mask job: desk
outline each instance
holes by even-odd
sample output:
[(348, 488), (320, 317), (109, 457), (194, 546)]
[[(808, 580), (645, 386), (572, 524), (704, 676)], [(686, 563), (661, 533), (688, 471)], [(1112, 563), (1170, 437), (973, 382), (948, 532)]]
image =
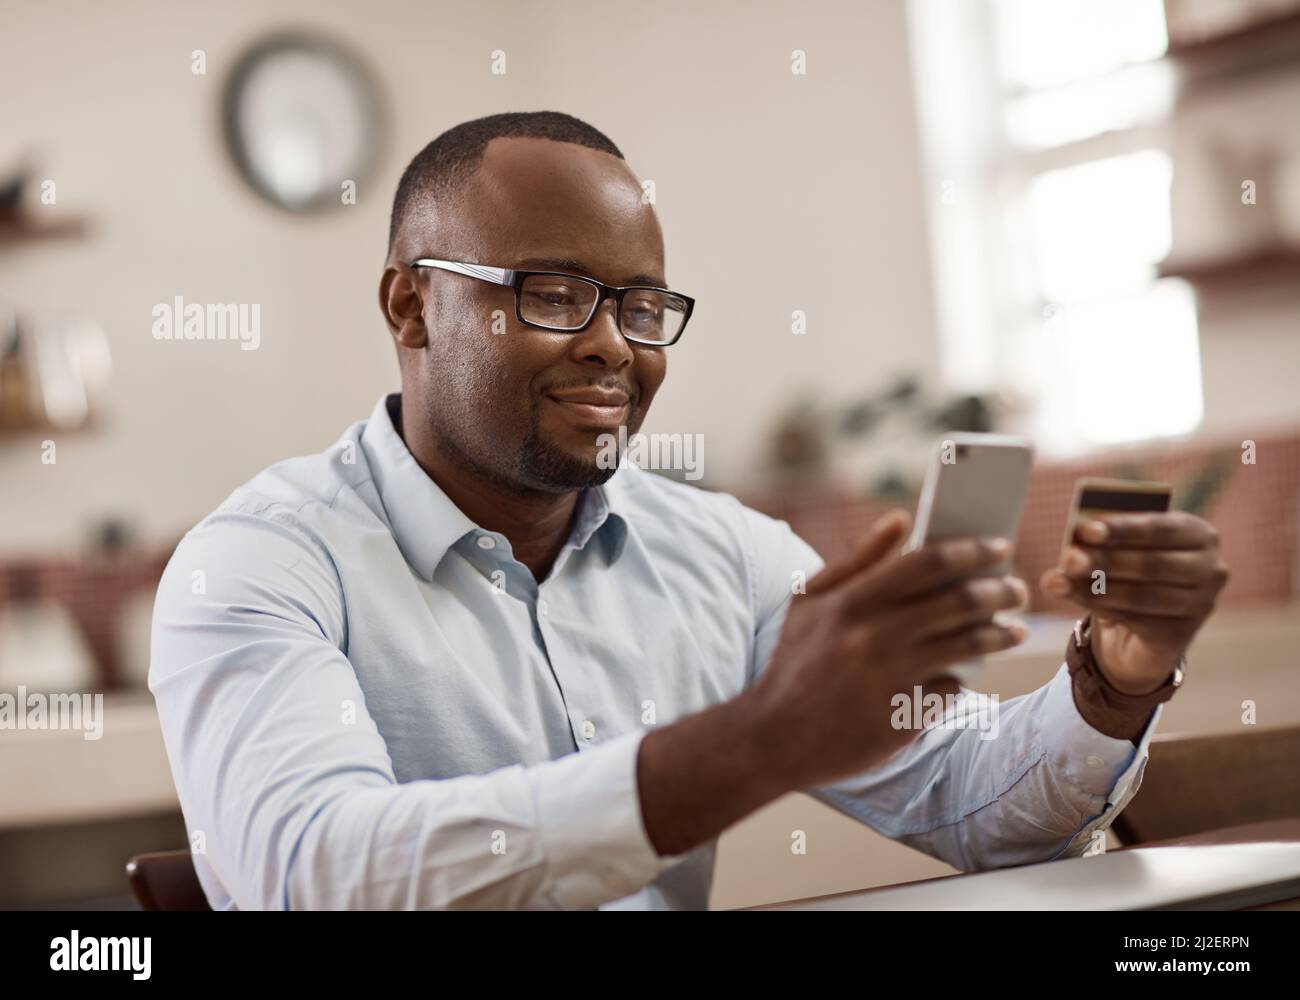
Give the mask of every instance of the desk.
[(947, 876), (904, 885), (835, 894), (758, 907), (762, 910), (1022, 910), (1245, 909), (1300, 909), (1300, 822), (1299, 818), (1246, 825), (1153, 844), (1139, 845), (1099, 855), (984, 872)]

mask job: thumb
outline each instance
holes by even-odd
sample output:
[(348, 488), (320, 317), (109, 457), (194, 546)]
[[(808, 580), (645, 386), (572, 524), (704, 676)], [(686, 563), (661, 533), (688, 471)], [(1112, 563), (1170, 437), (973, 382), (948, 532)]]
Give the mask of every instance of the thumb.
[(905, 539), (911, 525), (911, 517), (906, 510), (897, 507), (879, 518), (859, 541), (849, 555), (828, 565), (808, 582), (806, 594), (813, 595), (828, 591), (854, 575), (874, 565)]

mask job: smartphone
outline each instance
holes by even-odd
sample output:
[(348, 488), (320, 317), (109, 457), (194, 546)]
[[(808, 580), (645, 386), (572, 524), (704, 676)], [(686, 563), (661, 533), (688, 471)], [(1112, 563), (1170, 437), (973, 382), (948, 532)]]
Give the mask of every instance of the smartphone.
[[(1027, 439), (1015, 436), (973, 433), (949, 433), (935, 442), (923, 485), (913, 529), (904, 551), (910, 551), (932, 542), (961, 537), (1005, 537), (1014, 544), (1026, 496), (1033, 459), (1033, 446)], [(984, 663), (980, 659), (950, 667), (948, 672), (964, 684)], [(983, 575), (1004, 575), (1011, 570), (1011, 553), (1003, 564), (986, 570)], [(1004, 621), (1000, 614), (995, 620)]]

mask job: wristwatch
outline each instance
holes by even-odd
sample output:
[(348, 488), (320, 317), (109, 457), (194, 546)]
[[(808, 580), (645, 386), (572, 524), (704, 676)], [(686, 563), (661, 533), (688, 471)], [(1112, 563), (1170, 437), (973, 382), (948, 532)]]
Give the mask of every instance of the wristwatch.
[(1153, 691), (1142, 695), (1127, 694), (1115, 688), (1100, 669), (1091, 649), (1091, 614), (1075, 623), (1072, 636), (1067, 645), (1066, 661), (1071, 678), (1080, 688), (1083, 695), (1104, 714), (1114, 713), (1117, 722), (1148, 713), (1158, 705), (1169, 700), (1184, 682), (1185, 658), (1181, 657), (1165, 684)]

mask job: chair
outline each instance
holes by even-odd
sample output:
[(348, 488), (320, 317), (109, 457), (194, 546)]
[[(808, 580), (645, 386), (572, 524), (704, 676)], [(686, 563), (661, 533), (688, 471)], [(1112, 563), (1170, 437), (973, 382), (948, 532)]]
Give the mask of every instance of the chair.
[(126, 867), (127, 879), (142, 909), (148, 911), (210, 911), (206, 897), (199, 882), (188, 850), (140, 854), (130, 859)]
[(1154, 736), (1149, 746), (1149, 757), (1139, 791), (1110, 827), (1125, 847), (1166, 840), (1244, 824), (1300, 817), (1300, 727), (1279, 727), (1203, 736)]

